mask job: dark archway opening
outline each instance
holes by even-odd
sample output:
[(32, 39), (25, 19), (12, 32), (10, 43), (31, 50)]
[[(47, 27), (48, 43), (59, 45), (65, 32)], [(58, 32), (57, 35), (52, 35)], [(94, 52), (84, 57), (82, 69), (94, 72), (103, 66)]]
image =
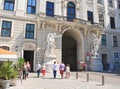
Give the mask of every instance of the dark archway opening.
[(24, 58), (26, 63), (28, 60), (31, 66), (31, 72), (33, 72), (33, 68), (34, 64), (33, 66), (34, 56), (34, 51), (32, 51), (24, 50)]
[(68, 36), (64, 34), (62, 38), (62, 61), (66, 64), (64, 65), (69, 64), (70, 64), (70, 67), (71, 71), (77, 71), (77, 42), (70, 36)]

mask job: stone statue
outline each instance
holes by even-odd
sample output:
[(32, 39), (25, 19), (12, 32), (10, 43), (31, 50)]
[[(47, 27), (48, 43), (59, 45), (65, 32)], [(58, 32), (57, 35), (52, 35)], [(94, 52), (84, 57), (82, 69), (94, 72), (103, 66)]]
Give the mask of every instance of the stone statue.
[(94, 38), (92, 42), (91, 49), (91, 55), (94, 56), (98, 56), (98, 52), (97, 52), (99, 47), (100, 39), (99, 40), (95, 34), (93, 34)]
[(44, 46), (45, 46), (44, 50), (45, 48), (45, 56), (49, 57), (54, 56), (55, 56), (54, 52), (53, 52), (55, 48), (56, 47), (54, 42), (56, 41), (54, 41), (55, 39), (56, 34), (54, 33), (49, 33), (47, 36), (47, 38)]

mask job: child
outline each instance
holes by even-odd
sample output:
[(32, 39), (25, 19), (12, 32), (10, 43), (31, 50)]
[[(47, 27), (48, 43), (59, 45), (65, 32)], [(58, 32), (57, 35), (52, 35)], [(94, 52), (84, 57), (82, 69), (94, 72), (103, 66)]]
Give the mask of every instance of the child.
[(70, 77), (70, 65), (68, 63), (66, 66), (66, 78), (69, 79)]
[(43, 64), (41, 70), (42, 76), (44, 77), (46, 72), (45, 68), (45, 64)]

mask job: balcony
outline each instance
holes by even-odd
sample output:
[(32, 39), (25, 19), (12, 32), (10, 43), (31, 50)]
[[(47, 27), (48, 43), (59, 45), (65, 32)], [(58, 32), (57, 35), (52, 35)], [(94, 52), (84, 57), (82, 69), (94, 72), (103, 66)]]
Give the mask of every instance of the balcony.
[(76, 18), (72, 20), (74, 21), (69, 21), (68, 22), (67, 17), (63, 16), (56, 15), (52, 16), (47, 16), (43, 18), (46, 20), (51, 20), (59, 22), (73, 23), (81, 24), (86, 25), (84, 24), (97, 27), (102, 27), (98, 24), (100, 23), (93, 23), (95, 22), (91, 23), (91, 21), (88, 21)]

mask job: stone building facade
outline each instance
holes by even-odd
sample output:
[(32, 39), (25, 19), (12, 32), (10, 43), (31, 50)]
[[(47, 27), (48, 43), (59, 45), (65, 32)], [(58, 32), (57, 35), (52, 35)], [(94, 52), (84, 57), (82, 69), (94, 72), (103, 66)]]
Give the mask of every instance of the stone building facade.
[(97, 38), (98, 40), (102, 39), (102, 40), (99, 45), (98, 43), (98, 48), (97, 52), (99, 55), (104, 70), (108, 69), (108, 64), (110, 70), (117, 70), (120, 68), (119, 64), (120, 60), (119, 55), (120, 57), (120, 36), (119, 38), (120, 30), (120, 24), (119, 26), (120, 20), (120, 11), (119, 13), (120, 7), (119, 8), (120, 3), (119, 0), (0, 0), (0, 35), (0, 47), (11, 51), (16, 51), (18, 55), (18, 57), (23, 57), (27, 61), (29, 61), (32, 67), (32, 70), (35, 70), (35, 63), (39, 61), (41, 64), (44, 63), (45, 59), (44, 48), (44, 44), (49, 33), (56, 33), (57, 37), (55, 37), (55, 43), (56, 47), (54, 50), (55, 56), (56, 54), (55, 60), (59, 63), (64, 60), (65, 64), (69, 63), (71, 66), (71, 70), (75, 71), (81, 68), (79, 66), (80, 62), (86, 62), (87, 66), (87, 69), (91, 70), (95, 70), (91, 66), (93, 61), (91, 53), (93, 45), (93, 40)]

